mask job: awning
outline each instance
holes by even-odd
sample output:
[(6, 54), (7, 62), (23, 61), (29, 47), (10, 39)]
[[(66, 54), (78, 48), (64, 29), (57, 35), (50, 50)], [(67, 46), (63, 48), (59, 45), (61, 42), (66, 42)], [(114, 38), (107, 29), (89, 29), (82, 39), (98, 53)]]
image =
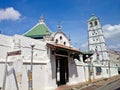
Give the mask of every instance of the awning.
[(76, 52), (74, 53), (82, 54), (82, 52), (78, 49), (74, 49), (74, 48), (63, 45), (59, 44), (55, 44), (47, 43), (47, 46), (51, 48), (58, 49), (63, 49), (69, 51)]

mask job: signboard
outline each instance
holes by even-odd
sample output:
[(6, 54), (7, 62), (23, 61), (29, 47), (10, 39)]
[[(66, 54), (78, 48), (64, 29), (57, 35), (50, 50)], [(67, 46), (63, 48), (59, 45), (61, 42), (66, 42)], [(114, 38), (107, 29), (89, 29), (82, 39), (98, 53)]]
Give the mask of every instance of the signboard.
[(15, 51), (7, 52), (7, 56), (12, 56), (17, 55), (21, 55), (21, 50), (17, 50), (19, 51)]

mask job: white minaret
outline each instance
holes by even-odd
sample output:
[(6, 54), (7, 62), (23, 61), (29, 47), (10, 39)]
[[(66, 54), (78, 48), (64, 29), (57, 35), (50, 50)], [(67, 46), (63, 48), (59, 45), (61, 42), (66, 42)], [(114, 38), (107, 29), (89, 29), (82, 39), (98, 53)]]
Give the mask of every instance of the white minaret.
[[(88, 38), (89, 38), (88, 42), (88, 46), (90, 51), (94, 51), (95, 52), (93, 56), (93, 61), (97, 61), (95, 62), (100, 63), (101, 61), (101, 63), (105, 61), (105, 62), (109, 60), (109, 58), (107, 52), (105, 41), (103, 33), (101, 24), (99, 18), (94, 15), (92, 15), (88, 21)], [(103, 63), (106, 64), (108, 63)]]

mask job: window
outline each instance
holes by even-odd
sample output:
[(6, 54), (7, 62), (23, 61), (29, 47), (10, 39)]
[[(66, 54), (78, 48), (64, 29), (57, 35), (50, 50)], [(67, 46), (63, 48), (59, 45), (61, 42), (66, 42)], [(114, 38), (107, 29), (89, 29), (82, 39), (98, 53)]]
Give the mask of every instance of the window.
[(96, 20), (95, 22), (95, 26), (98, 24)]
[(66, 45), (66, 42), (64, 42), (64, 45)]
[(96, 50), (98, 48), (96, 45)]
[(55, 43), (58, 43), (58, 39), (56, 39)]
[(107, 75), (109, 73), (108, 69), (106, 69)]
[(98, 38), (95, 40), (98, 41)]
[(62, 40), (62, 36), (60, 36), (60, 40)]
[(101, 75), (102, 70), (101, 67), (96, 67), (96, 75)]
[(88, 23), (90, 24), (90, 27), (94, 27), (93, 26), (92, 22)]

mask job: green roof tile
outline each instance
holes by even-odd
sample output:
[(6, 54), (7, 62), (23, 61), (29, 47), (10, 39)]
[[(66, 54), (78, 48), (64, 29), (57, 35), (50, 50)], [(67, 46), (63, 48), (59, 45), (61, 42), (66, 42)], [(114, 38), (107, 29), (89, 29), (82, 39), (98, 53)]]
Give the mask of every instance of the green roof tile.
[(51, 35), (52, 33), (47, 26), (44, 21), (43, 15), (42, 17), (41, 15), (39, 23), (27, 32), (24, 34), (23, 35), (28, 37), (35, 38), (40, 39), (38, 38), (43, 38), (43, 36), (47, 35)]
[(50, 35), (52, 33), (43, 22), (43, 24), (38, 23), (40, 24), (38, 24), (30, 30), (24, 34), (24, 36), (31, 37), (41, 37), (46, 35), (46, 33)]
[(98, 17), (94, 16), (96, 15), (91, 15), (93, 16), (87, 21), (93, 21), (98, 20)]

